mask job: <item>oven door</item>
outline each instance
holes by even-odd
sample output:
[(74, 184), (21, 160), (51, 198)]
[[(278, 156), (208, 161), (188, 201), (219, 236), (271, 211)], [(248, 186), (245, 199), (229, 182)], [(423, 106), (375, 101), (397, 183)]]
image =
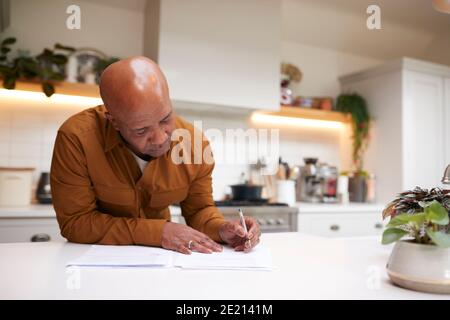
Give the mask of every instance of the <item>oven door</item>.
[[(293, 232), (297, 231), (297, 221), (298, 209), (291, 207), (266, 207), (262, 206), (260, 207), (243, 207), (241, 208), (245, 216), (253, 217), (260, 225), (261, 231), (265, 233), (272, 232)], [(218, 207), (218, 208), (224, 216), (226, 220), (235, 220), (239, 218), (238, 213), (238, 207)]]

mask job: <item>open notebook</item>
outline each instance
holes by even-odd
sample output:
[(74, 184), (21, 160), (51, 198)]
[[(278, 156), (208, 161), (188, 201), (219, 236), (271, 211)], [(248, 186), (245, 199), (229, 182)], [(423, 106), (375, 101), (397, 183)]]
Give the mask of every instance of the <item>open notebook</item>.
[(103, 267), (152, 267), (156, 268), (167, 267), (179, 267), (185, 269), (228, 270), (272, 270), (272, 260), (270, 250), (263, 246), (259, 245), (248, 253), (236, 252), (231, 248), (225, 247), (222, 252), (207, 254), (203, 254), (194, 252), (190, 255), (185, 255), (172, 251), (159, 248), (139, 246), (116, 246), (92, 245), (88, 251), (76, 259), (68, 262), (66, 266)]

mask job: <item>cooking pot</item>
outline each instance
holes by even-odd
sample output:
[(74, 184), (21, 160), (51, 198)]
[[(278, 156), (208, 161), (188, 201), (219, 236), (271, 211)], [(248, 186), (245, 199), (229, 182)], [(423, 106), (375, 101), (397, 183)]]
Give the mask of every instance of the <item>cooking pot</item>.
[(232, 191), (232, 199), (235, 200), (256, 200), (260, 201), (264, 199), (261, 198), (262, 190), (263, 186), (259, 185), (241, 184), (235, 184), (237, 185), (232, 185), (230, 186)]

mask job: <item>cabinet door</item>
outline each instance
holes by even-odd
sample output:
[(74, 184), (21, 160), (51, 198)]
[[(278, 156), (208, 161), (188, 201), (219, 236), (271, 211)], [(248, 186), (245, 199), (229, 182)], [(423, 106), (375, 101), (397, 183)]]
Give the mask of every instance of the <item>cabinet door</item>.
[(23, 242), (48, 241), (66, 241), (60, 234), (60, 230), (56, 218), (2, 218), (0, 221), (0, 243)]
[(403, 173), (404, 189), (410, 189), (416, 186), (427, 188), (439, 186), (444, 168), (444, 141), (445, 131), (444, 106), (444, 78), (439, 76), (434, 76), (418, 72), (409, 71), (405, 71), (405, 76), (404, 105), (402, 118), (403, 122), (403, 126), (402, 130), (404, 143), (403, 150)]
[(231, 0), (224, 1), (194, 0), (189, 1), (165, 0), (161, 1), (160, 16), (159, 52), (158, 61), (168, 80), (170, 93), (172, 100), (257, 109), (270, 109), (274, 110), (279, 108), (279, 82), (281, 5), (278, 1), (268, 0), (253, 0), (249, 1)]
[(445, 147), (445, 165), (449, 165), (450, 163), (450, 78), (446, 78), (445, 81), (445, 87), (444, 98), (445, 96), (444, 105), (444, 117), (445, 121), (444, 125), (445, 135), (444, 141)]
[(300, 213), (298, 217), (298, 231), (301, 232), (314, 235), (328, 237), (345, 237), (368, 236), (382, 235), (384, 225), (380, 213), (345, 213), (341, 214), (333, 213), (320, 213), (304, 214)]

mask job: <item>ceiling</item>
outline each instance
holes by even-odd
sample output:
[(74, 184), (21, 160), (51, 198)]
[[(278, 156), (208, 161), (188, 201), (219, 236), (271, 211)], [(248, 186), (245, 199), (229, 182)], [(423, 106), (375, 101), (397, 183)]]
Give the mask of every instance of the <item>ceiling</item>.
[(115, 7), (121, 9), (132, 10), (137, 11), (141, 11), (145, 10), (146, 0), (125, 0), (127, 1), (121, 0), (84, 0), (82, 1), (87, 1), (91, 3), (94, 3), (111, 7)]
[[(282, 40), (336, 50), (370, 57), (381, 60), (387, 60), (405, 56), (433, 61), (450, 65), (450, 15), (436, 11), (432, 6), (432, 0), (281, 0), (282, 6)], [(122, 9), (144, 11), (147, 0), (88, 0), (101, 5), (113, 6)], [(366, 26), (366, 20), (369, 15), (365, 11), (370, 4), (380, 5), (382, 30), (369, 30)]]
[[(372, 57), (385, 60), (405, 56), (420, 58), (427, 58), (439, 56), (433, 60), (447, 60), (450, 65), (450, 15), (436, 11), (432, 6), (431, 0), (336, 0), (283, 0), (282, 11), (282, 37), (284, 41), (290, 41), (338, 50)], [(369, 30), (366, 26), (366, 20), (369, 15), (366, 11), (369, 4), (376, 4), (380, 7), (382, 30)], [(446, 54), (435, 54), (435, 50), (448, 50)], [(435, 61), (444, 63), (446, 61)]]

